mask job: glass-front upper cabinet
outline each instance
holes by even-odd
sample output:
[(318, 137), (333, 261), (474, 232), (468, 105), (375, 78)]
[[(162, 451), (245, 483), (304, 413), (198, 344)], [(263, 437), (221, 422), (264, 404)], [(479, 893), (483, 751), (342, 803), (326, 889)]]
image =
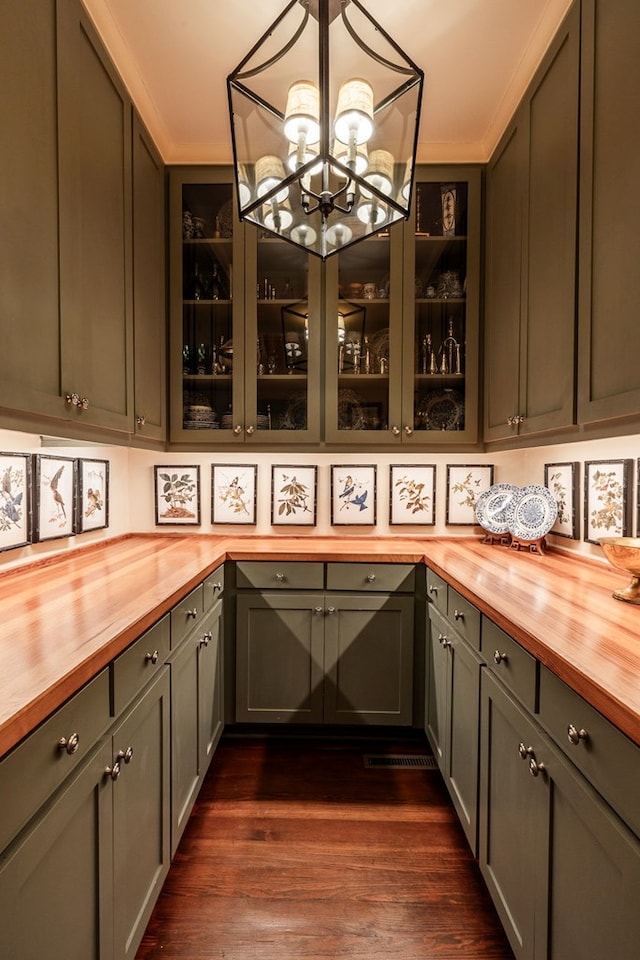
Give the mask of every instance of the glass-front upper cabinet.
[(386, 233), (376, 235), (347, 249), (327, 264), (326, 352), (327, 360), (326, 391), (326, 440), (357, 445), (385, 442), (400, 430), (400, 395), (402, 352), (402, 257), (403, 226), (397, 223)]
[(242, 334), (242, 309), (243, 285), (241, 229), (236, 218), (230, 170), (227, 179), (221, 171), (220, 182), (211, 182), (211, 169), (172, 169), (170, 183), (170, 220), (171, 386), (171, 439), (197, 443), (231, 437), (234, 425), (241, 414), (236, 408), (242, 393), (242, 385), (238, 384), (237, 347)]
[(478, 425), (478, 375), (480, 252), (480, 169), (473, 167), (440, 168), (430, 167), (417, 170), (412, 216), (406, 227), (404, 263), (405, 277), (403, 359), (403, 438), (411, 443), (428, 444), (477, 440)]
[(264, 443), (296, 443), (319, 440), (320, 396), (319, 349), (321, 329), (321, 263), (302, 249), (249, 226), (245, 233), (245, 263), (246, 283), (245, 302), (246, 350), (244, 434)]

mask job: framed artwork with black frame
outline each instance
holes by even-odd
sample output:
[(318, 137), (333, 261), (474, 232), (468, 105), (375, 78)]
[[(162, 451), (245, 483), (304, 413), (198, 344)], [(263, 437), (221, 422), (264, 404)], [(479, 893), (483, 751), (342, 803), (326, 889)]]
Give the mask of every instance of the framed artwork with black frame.
[(25, 453), (0, 452), (0, 552), (28, 545), (32, 539), (32, 454)]
[(315, 526), (316, 522), (317, 466), (285, 465), (272, 465), (271, 486), (271, 525), (300, 525)]
[(632, 460), (628, 459), (610, 460), (584, 461), (584, 523), (583, 538), (586, 542), (597, 543), (601, 537), (628, 536), (631, 525), (631, 504)]
[(331, 525), (376, 525), (376, 465), (331, 465)]
[(78, 533), (105, 528), (109, 527), (109, 473), (110, 463), (106, 460), (89, 459), (79, 458), (78, 463), (78, 495), (77, 502), (78, 506), (77, 529)]
[(257, 465), (213, 463), (211, 475), (211, 518), (213, 524), (231, 524), (256, 525), (257, 492)]
[(478, 497), (493, 485), (494, 466), (485, 464), (456, 464), (447, 466), (446, 511), (446, 525), (473, 525), (477, 523), (475, 512), (475, 508)]
[(544, 484), (551, 492), (557, 503), (558, 511), (555, 523), (549, 532), (555, 535), (572, 539), (579, 539), (578, 527), (579, 523), (578, 508), (579, 462), (564, 462), (562, 463), (548, 463), (544, 465)]
[(155, 487), (155, 525), (200, 525), (200, 465), (183, 466), (179, 465), (160, 466), (156, 465), (154, 469)]
[(38, 542), (72, 536), (76, 531), (77, 463), (76, 459), (54, 455), (42, 454), (35, 454), (33, 475), (34, 481), (34, 503), (33, 514), (34, 518), (33, 541)]
[(389, 519), (390, 525), (435, 525), (436, 464), (409, 464), (407, 465), (390, 465), (390, 496)]

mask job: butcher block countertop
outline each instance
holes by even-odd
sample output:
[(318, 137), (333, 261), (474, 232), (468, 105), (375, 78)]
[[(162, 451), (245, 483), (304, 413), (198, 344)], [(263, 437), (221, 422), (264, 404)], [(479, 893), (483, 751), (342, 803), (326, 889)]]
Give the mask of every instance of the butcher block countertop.
[(605, 565), (549, 550), (544, 557), (484, 544), (477, 538), (237, 537), (191, 534), (148, 534), (128, 536), (72, 551), (64, 555), (0, 573), (0, 756), (7, 752), (226, 559), (308, 560), (415, 563), (424, 561), (597, 708), (636, 743), (640, 743), (640, 607), (612, 599), (611, 592), (624, 583), (624, 576)]

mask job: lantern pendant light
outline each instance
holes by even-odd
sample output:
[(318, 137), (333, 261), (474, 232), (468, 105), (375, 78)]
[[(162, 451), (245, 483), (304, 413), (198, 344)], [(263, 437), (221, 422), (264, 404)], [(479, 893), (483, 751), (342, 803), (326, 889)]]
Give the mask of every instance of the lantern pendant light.
[(390, 226), (409, 215), (424, 75), (357, 0), (292, 0), (227, 80), (239, 218), (324, 258)]

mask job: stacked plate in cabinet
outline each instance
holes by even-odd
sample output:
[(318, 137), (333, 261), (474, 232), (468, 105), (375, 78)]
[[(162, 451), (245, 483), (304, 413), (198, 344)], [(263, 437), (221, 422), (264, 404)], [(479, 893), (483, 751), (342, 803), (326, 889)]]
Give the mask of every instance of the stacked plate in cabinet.
[(551, 491), (544, 485), (532, 484), (521, 487), (507, 483), (493, 485), (478, 498), (475, 509), (477, 522), (491, 535), (499, 537), (509, 535), (521, 541), (538, 541), (550, 531), (557, 518), (557, 503)]

